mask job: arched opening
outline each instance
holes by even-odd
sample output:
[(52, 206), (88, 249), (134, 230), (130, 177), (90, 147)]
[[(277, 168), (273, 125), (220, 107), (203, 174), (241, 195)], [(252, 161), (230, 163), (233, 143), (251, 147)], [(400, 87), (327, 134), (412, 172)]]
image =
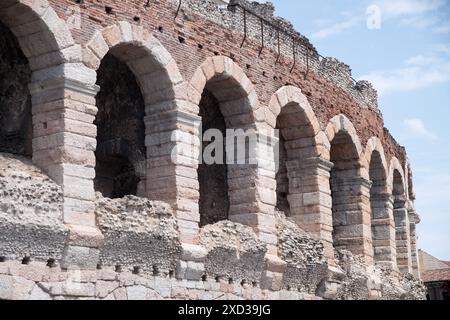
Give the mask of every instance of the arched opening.
[[(217, 161), (213, 163), (205, 163), (205, 159), (199, 164), (198, 173), (200, 199), (199, 203), (200, 217), (200, 226), (204, 226), (228, 219), (229, 209), (228, 182), (228, 168), (226, 162), (226, 148), (225, 144), (226, 138), (226, 127), (225, 120), (221, 112), (219, 102), (209, 91), (205, 89), (200, 102), (200, 110), (199, 114), (202, 119), (202, 137), (209, 130), (214, 129), (219, 131), (224, 140), (213, 140), (218, 138), (217, 136), (209, 141), (203, 140), (202, 149), (202, 154), (204, 154), (206, 149), (210, 143), (218, 143), (217, 147), (222, 149), (214, 149), (211, 153), (212, 156), (217, 157)], [(219, 158), (219, 152), (223, 154)]]
[[(277, 188), (277, 209), (284, 212), (288, 216), (307, 214), (309, 213), (308, 203), (303, 203), (303, 195), (317, 190), (310, 190), (312, 186), (308, 180), (310, 172), (315, 167), (305, 161), (317, 156), (315, 138), (315, 133), (312, 125), (305, 112), (297, 102), (292, 102), (282, 107), (281, 112), (277, 118), (276, 127), (279, 131), (279, 169), (276, 176)], [(317, 203), (312, 203), (309, 205), (317, 205)], [(301, 202), (299, 197), (302, 198)]]
[(31, 104), (31, 98), (28, 87), (30, 82), (31, 72), (28, 61), (22, 51), (16, 38), (13, 34), (5, 25), (0, 22), (0, 123), (0, 152), (15, 154), (28, 157), (32, 157), (32, 142), (33, 134)]
[(411, 263), (410, 240), (410, 226), (408, 212), (406, 205), (407, 200), (405, 186), (403, 181), (403, 177), (399, 171), (396, 168), (393, 173), (393, 189), (392, 189), (394, 200), (394, 217), (396, 233), (397, 264), (400, 271), (405, 272), (411, 272)]
[(370, 194), (371, 220), (372, 239), (374, 250), (374, 259), (376, 263), (388, 263), (392, 265), (392, 258), (393, 248), (391, 247), (395, 240), (391, 231), (393, 228), (391, 218), (392, 204), (390, 195), (386, 193), (387, 183), (387, 178), (381, 154), (375, 149), (372, 154), (369, 166), (369, 178), (372, 183)]
[(103, 58), (97, 73), (97, 85), (101, 88), (96, 98), (96, 103), (98, 110), (95, 122), (97, 129), (96, 168), (96, 176), (94, 182), (95, 190), (101, 192), (103, 196), (111, 198), (120, 198), (127, 195), (142, 195), (142, 190), (145, 179), (146, 166), (145, 127), (144, 119), (145, 111), (145, 104), (138, 84), (134, 75), (127, 65), (117, 58), (110, 52)]
[(332, 211), (333, 231), (332, 235), (334, 248), (348, 250), (354, 253), (362, 253), (364, 246), (364, 230), (363, 215), (360, 209), (358, 196), (359, 196), (361, 181), (359, 181), (359, 172), (360, 166), (358, 161), (359, 157), (357, 149), (350, 135), (346, 132), (341, 130), (336, 134), (331, 142), (330, 159), (333, 164), (331, 171), (330, 183), (332, 199)]
[[(198, 168), (200, 227), (227, 219), (238, 221), (241, 215), (260, 212), (257, 206), (256, 191), (256, 178), (255, 174), (258, 164), (249, 160), (256, 158), (255, 151), (257, 147), (256, 140), (255, 121), (253, 113), (253, 105), (256, 99), (251, 99), (248, 88), (251, 87), (251, 83), (245, 76), (238, 66), (230, 59), (222, 57), (214, 57), (207, 60), (198, 71), (206, 82), (195, 90), (202, 94), (199, 103), (199, 115), (203, 121), (201, 131), (203, 137), (202, 154), (202, 161)], [(233, 70), (239, 74), (237, 79), (232, 71)], [(221, 157), (217, 151), (221, 151)]]

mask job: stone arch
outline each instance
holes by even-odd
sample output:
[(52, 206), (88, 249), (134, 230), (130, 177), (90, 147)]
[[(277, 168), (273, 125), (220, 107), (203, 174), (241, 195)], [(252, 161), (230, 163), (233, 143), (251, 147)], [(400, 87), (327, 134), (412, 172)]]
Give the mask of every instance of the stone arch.
[[(232, 59), (222, 56), (214, 56), (206, 59), (197, 69), (188, 85), (188, 100), (195, 106), (199, 106), (205, 89), (209, 91), (214, 91), (214, 95), (221, 104), (221, 111), (227, 123), (227, 128), (249, 128), (256, 129), (257, 125), (263, 123), (265, 115), (264, 110), (261, 106), (253, 84), (245, 74), (241, 67), (235, 63)], [(194, 109), (193, 113), (198, 114), (200, 109)]]
[[(276, 191), (277, 195), (277, 209), (283, 211), (288, 215), (300, 215), (300, 211), (307, 209), (295, 200), (302, 196), (305, 192), (303, 184), (295, 183), (302, 175), (302, 168), (311, 162), (311, 158), (317, 158), (320, 154), (319, 146), (321, 146), (319, 134), (321, 132), (319, 123), (308, 101), (299, 88), (292, 86), (284, 86), (274, 93), (269, 104), (269, 112), (266, 112), (266, 123), (272, 128), (279, 130), (277, 137), (279, 138), (278, 151), (278, 159), (275, 159), (278, 164), (278, 169), (276, 173), (277, 187)], [(291, 207), (290, 202), (293, 202)]]
[(362, 145), (358, 136), (355, 128), (352, 122), (344, 115), (340, 114), (332, 118), (326, 128), (325, 132), (329, 142), (331, 143), (334, 139), (339, 133), (346, 133), (351, 140), (358, 158), (362, 155), (363, 149)]
[[(15, 88), (23, 92), (24, 98), (20, 109), (22, 114), (18, 114), (8, 121), (12, 123), (20, 123), (22, 119), (27, 122), (26, 127), (27, 132), (25, 140), (27, 152), (20, 154), (33, 155), (34, 163), (49, 173), (55, 172), (50, 169), (51, 163), (42, 159), (48, 152), (48, 146), (42, 147), (49, 142), (47, 136), (55, 128), (42, 128), (43, 116), (40, 112), (39, 105), (41, 101), (40, 94), (45, 87), (42, 80), (54, 81), (68, 75), (68, 62), (76, 63), (80, 61), (81, 53), (80, 47), (75, 44), (70, 32), (64, 21), (60, 19), (56, 13), (46, 0), (31, 1), (27, 0), (5, 0), (0, 3), (0, 23), (13, 34), (18, 43), (21, 53), (26, 58), (26, 63), (31, 73), (27, 78), (27, 83), (23, 83), (21, 88)], [(61, 184), (56, 174), (51, 174), (51, 177)], [(17, 138), (17, 134), (12, 131), (11, 136), (13, 140)], [(33, 108), (35, 116), (30, 115)], [(6, 37), (6, 32), (2, 32)]]
[[(307, 121), (312, 131), (310, 135), (315, 137), (320, 131), (320, 125), (314, 112), (306, 97), (298, 87), (288, 85), (280, 88), (273, 94), (269, 103), (269, 108), (271, 115), (266, 113), (266, 122), (274, 129), (276, 125), (277, 118), (284, 109), (292, 105), (296, 105), (293, 108), (303, 113), (304, 117), (302, 124), (305, 125)], [(294, 109), (292, 113), (295, 113)]]
[[(389, 167), (388, 184), (389, 189), (393, 192), (394, 184), (394, 180), (396, 180), (398, 188), (400, 188), (399, 182), (401, 179), (401, 187), (403, 191), (401, 192), (405, 192), (406, 190), (405, 180), (405, 176), (403, 168), (400, 162), (397, 157), (392, 157)], [(396, 170), (397, 172), (397, 179), (395, 179), (394, 174)]]
[(352, 123), (346, 116), (341, 114), (334, 117), (327, 126), (326, 133), (331, 145), (330, 152), (330, 160), (333, 164), (330, 181), (332, 200), (333, 240), (335, 249), (346, 249), (358, 255), (362, 255), (369, 264), (373, 261), (373, 250), (371, 233), (370, 214), (370, 200), (369, 196), (371, 184), (364, 172), (363, 149), (360, 140)]
[[(126, 90), (132, 90), (134, 94), (129, 96), (140, 96), (135, 104), (142, 104), (134, 109), (134, 115), (127, 113), (132, 125), (127, 126), (137, 130), (132, 133), (139, 136), (126, 140), (126, 137), (132, 130), (127, 133), (122, 132), (115, 142), (103, 141), (109, 145), (97, 145), (97, 157), (105, 151), (110, 160), (106, 166), (119, 166), (127, 170), (125, 181), (133, 180), (128, 191), (137, 195), (158, 199), (158, 195), (153, 193), (155, 186), (153, 182), (147, 185), (148, 177), (158, 170), (156, 165), (159, 161), (152, 161), (161, 154), (157, 150), (160, 146), (160, 141), (152, 138), (161, 134), (161, 115), (178, 110), (180, 105), (176, 103), (176, 95), (180, 86), (182, 86), (183, 80), (175, 61), (167, 50), (162, 46), (160, 42), (141, 26), (122, 21), (103, 29), (96, 31), (83, 50), (83, 61), (86, 66), (98, 71), (102, 70), (103, 62), (111, 60), (110, 66), (122, 64), (126, 65), (123, 71)], [(125, 123), (118, 111), (116, 122)], [(129, 150), (130, 144), (136, 144), (134, 150)], [(131, 88), (135, 80), (137, 84), (136, 89)], [(124, 94), (123, 98), (127, 98), (128, 94)], [(100, 129), (98, 140), (102, 132)], [(112, 161), (113, 158), (121, 161)], [(107, 172), (115, 172), (108, 169)], [(119, 82), (121, 77), (117, 77)], [(155, 126), (156, 122), (160, 126)], [(120, 129), (115, 131), (124, 131)]]
[[(200, 201), (200, 219), (201, 225), (216, 222), (221, 219), (228, 219), (251, 226), (261, 235), (265, 232), (259, 229), (260, 214), (273, 213), (275, 198), (271, 192), (266, 192), (267, 188), (274, 191), (273, 180), (274, 176), (272, 168), (259, 171), (261, 164), (256, 156), (259, 149), (260, 128), (264, 127), (265, 114), (253, 85), (244, 72), (230, 57), (216, 56), (208, 58), (198, 67), (188, 85), (187, 98), (189, 103), (193, 106), (192, 113), (203, 116), (201, 132), (218, 125), (222, 133), (231, 129), (243, 130), (240, 134), (236, 132), (245, 142), (246, 153), (234, 159), (229, 153), (225, 156), (233, 162), (222, 165), (210, 165), (200, 164), (197, 173), (199, 179)], [(214, 215), (218, 217), (210, 220), (204, 218), (207, 214), (205, 209), (211, 207), (212, 189), (218, 190), (217, 198), (221, 199), (220, 214)], [(215, 122), (220, 120), (221, 124), (211, 122), (205, 115), (205, 110), (215, 110)], [(276, 241), (272, 236), (264, 238), (270, 240), (272, 247), (276, 247)], [(209, 170), (217, 170), (216, 176), (221, 179), (206, 179), (214, 175)], [(227, 144), (227, 152), (230, 147), (236, 146), (235, 142), (231, 142)], [(248, 143), (252, 141), (257, 142), (256, 144)], [(206, 180), (211, 184), (206, 184)], [(206, 203), (203, 199), (207, 199)]]
[[(0, 5), (0, 19), (6, 26), (10, 28), (17, 38), (25, 55), (28, 59), (32, 70), (35, 71), (67, 63), (79, 63), (81, 59), (81, 51), (80, 46), (76, 45), (67, 24), (61, 19), (46, 0), (4, 0)], [(54, 77), (54, 73), (45, 75), (45, 72), (40, 72), (35, 75), (36, 80), (48, 79), (49, 77)], [(63, 75), (62, 68), (59, 76)]]
[(366, 146), (364, 157), (367, 164), (367, 170), (371, 183), (370, 198), (372, 239), (374, 250), (374, 259), (377, 264), (388, 266), (392, 268), (396, 268), (396, 262), (395, 227), (393, 215), (393, 198), (388, 189), (388, 178), (389, 170), (386, 159), (383, 145), (377, 137), (372, 137), (368, 142)]
[(102, 59), (110, 52), (119, 59), (127, 64), (136, 76), (144, 96), (146, 105), (158, 110), (159, 111), (167, 111), (177, 106), (173, 104), (168, 106), (166, 102), (173, 101), (176, 97), (178, 87), (182, 85), (183, 79), (179, 70), (176, 62), (171, 55), (158, 40), (142, 27), (125, 21), (124, 20), (100, 30), (96, 31), (83, 49), (83, 63), (96, 71), (99, 67)]
[(380, 139), (376, 137), (373, 137), (368, 140), (364, 153), (364, 160), (366, 161), (366, 165), (369, 165), (372, 159), (372, 156), (375, 151), (379, 154), (381, 162), (382, 168), (383, 169), (386, 181), (387, 181), (387, 177), (389, 172), (389, 167), (387, 162), (385, 153), (384, 148)]
[(304, 230), (310, 233), (318, 239), (322, 240), (326, 257), (330, 259), (331, 264), (334, 259), (331, 231), (332, 227), (331, 218), (331, 194), (329, 180), (329, 176), (332, 164), (326, 160), (329, 156), (330, 145), (328, 139), (322, 130), (314, 112), (307, 99), (299, 88), (292, 86), (283, 86), (272, 95), (266, 115), (266, 124), (270, 128), (279, 130), (276, 135), (279, 139), (278, 150), (275, 154), (275, 160), (279, 165), (275, 176), (276, 180), (277, 209), (286, 213)]

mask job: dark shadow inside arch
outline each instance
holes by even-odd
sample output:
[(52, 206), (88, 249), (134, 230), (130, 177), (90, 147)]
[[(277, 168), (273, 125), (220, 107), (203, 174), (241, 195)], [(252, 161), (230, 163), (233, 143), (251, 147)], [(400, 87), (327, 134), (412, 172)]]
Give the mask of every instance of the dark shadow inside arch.
[(97, 84), (101, 88), (96, 98), (98, 112), (95, 122), (97, 130), (96, 169), (96, 176), (94, 182), (96, 192), (101, 192), (103, 196), (111, 198), (120, 198), (127, 195), (139, 195), (142, 181), (145, 177), (145, 161), (146, 157), (144, 116), (145, 112), (145, 104), (138, 84), (134, 75), (125, 63), (108, 53), (103, 59), (97, 73)]
[[(287, 168), (286, 164), (287, 158), (286, 141), (282, 132), (279, 132), (278, 161), (278, 170), (276, 174), (276, 196), (277, 198), (276, 209), (280, 211), (285, 213), (286, 216), (290, 216), (290, 207), (288, 199), (289, 189), (289, 181)], [(281, 126), (278, 120), (276, 129), (280, 130)]]
[(6, 26), (0, 23), (0, 152), (10, 153), (30, 157), (32, 156), (32, 142), (33, 134), (31, 104), (31, 98), (28, 87), (30, 82), (31, 72), (27, 59), (22, 52), (16, 38)]
[[(200, 227), (216, 223), (220, 221), (228, 219), (229, 207), (230, 206), (228, 192), (228, 167), (225, 161), (226, 160), (225, 139), (223, 140), (223, 160), (221, 164), (207, 164), (203, 162), (199, 165), (198, 172), (200, 199), (199, 203), (200, 219)], [(199, 106), (200, 110), (199, 114), (202, 119), (202, 136), (208, 129), (216, 129), (220, 131), (225, 138), (226, 134), (226, 126), (224, 117), (220, 109), (220, 103), (209, 91), (205, 89)], [(202, 153), (211, 142), (203, 141), (202, 149)]]

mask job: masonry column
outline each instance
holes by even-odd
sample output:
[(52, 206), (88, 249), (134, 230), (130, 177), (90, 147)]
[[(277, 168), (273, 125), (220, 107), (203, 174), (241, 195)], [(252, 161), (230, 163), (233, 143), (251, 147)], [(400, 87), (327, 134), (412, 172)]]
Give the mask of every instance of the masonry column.
[(371, 231), (370, 196), (371, 181), (360, 177), (335, 178), (331, 187), (333, 191), (333, 233), (334, 245), (336, 249), (343, 249), (351, 251), (354, 255), (362, 255), (367, 264), (373, 264), (373, 251)]
[[(239, 159), (247, 162), (247, 164), (236, 164), (228, 166), (228, 175), (230, 206), (229, 220), (252, 227), (263, 242), (267, 243), (269, 255), (277, 256), (277, 247), (278, 241), (274, 211), (276, 204), (275, 155), (275, 149), (278, 144), (278, 138), (261, 133), (257, 133), (253, 136), (250, 136), (249, 143), (250, 147), (249, 156), (244, 159)], [(227, 152), (228, 155), (232, 154)]]
[(401, 272), (410, 273), (412, 272), (411, 253), (410, 225), (410, 224), (408, 211), (405, 206), (406, 202), (406, 198), (404, 196), (396, 197), (394, 204), (394, 215), (396, 230), (397, 263), (398, 267)]
[(372, 238), (374, 249), (375, 264), (387, 266), (393, 269), (397, 269), (396, 251), (395, 232), (395, 225), (393, 216), (394, 200), (393, 196), (388, 193), (371, 194), (372, 224)]
[(200, 217), (199, 210), (199, 185), (197, 177), (197, 172), (200, 146), (199, 133), (201, 121), (201, 117), (182, 111), (172, 110), (145, 117), (146, 129), (147, 167), (147, 196), (151, 199), (157, 201), (164, 201), (170, 204), (174, 210), (178, 221), (181, 241), (185, 243), (194, 244), (198, 243)]
[(332, 234), (333, 227), (332, 222), (332, 203), (330, 185), (329, 181), (330, 177), (330, 172), (333, 166), (331, 162), (318, 157), (314, 157), (303, 160), (288, 161), (286, 164), (288, 172), (289, 188), (288, 200), (290, 205), (291, 217), (300, 227), (322, 241), (324, 245), (324, 252), (330, 263), (334, 264), (334, 254)]
[[(52, 68), (46, 73), (40, 70), (40, 76), (45, 75), (52, 79), (41, 80), (34, 78), (30, 86), (33, 108), (33, 161), (61, 186), (64, 194), (63, 216), (64, 222), (69, 230), (69, 234), (62, 264), (66, 268), (73, 266), (85, 269), (91, 269), (96, 267), (98, 259), (99, 251), (103, 238), (96, 226), (95, 213), (95, 195), (93, 181), (95, 174), (96, 127), (93, 123), (96, 115), (95, 96), (98, 90), (95, 84), (95, 72), (75, 64), (76, 71), (67, 66), (58, 66), (59, 69)], [(87, 79), (85, 81), (70, 79), (70, 69), (75, 75), (76, 79)], [(60, 72), (67, 76), (51, 78), (56, 72)]]
[(414, 209), (410, 209), (408, 212), (410, 223), (410, 242), (411, 258), (411, 262), (412, 274), (418, 279), (420, 279), (419, 264), (418, 259), (417, 236), (416, 225), (420, 222), (420, 218)]
[(230, 211), (229, 220), (252, 227), (255, 232), (258, 236), (267, 246), (267, 251), (265, 259), (265, 268), (261, 280), (261, 288), (273, 290), (281, 290), (282, 286), (283, 273), (285, 272), (287, 264), (278, 257), (278, 248), (277, 223), (275, 215), (276, 197), (276, 168), (275, 157), (279, 141), (278, 138), (272, 135), (259, 132), (254, 135), (250, 135), (249, 144), (250, 145), (249, 156), (243, 155), (244, 159), (236, 159), (248, 163), (244, 165), (237, 164), (229, 166), (228, 173), (230, 205)]

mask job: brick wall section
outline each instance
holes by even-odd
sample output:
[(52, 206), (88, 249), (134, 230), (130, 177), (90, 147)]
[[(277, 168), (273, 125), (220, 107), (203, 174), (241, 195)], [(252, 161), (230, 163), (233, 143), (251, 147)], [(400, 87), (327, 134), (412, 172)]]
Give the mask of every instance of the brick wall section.
[[(377, 112), (360, 106), (348, 93), (330, 81), (326, 80), (311, 72), (305, 77), (306, 68), (299, 63), (290, 74), (293, 63), (292, 57), (283, 55), (275, 66), (277, 53), (266, 47), (258, 57), (261, 46), (260, 40), (248, 38), (240, 49), (243, 38), (242, 33), (227, 29), (195, 13), (183, 10), (174, 21), (177, 7), (171, 0), (151, 1), (150, 8), (144, 8), (144, 0), (117, 1), (109, 0), (100, 2), (94, 1), (86, 1), (80, 6), (82, 14), (82, 30), (72, 30), (75, 41), (83, 45), (91, 38), (95, 31), (124, 20), (134, 24), (140, 24), (154, 35), (171, 54), (177, 62), (181, 73), (185, 80), (189, 80), (197, 68), (207, 58), (215, 54), (232, 57), (243, 69), (254, 85), (262, 105), (267, 106), (272, 94), (285, 84), (298, 86), (307, 97), (315, 112), (323, 129), (334, 116), (341, 113), (346, 115), (354, 125), (363, 145), (373, 136), (377, 136), (383, 143), (389, 161), (395, 155), (403, 164), (405, 160), (405, 152), (384, 127), (383, 120)], [(71, 12), (67, 7), (75, 5), (73, 1), (67, 0), (61, 1), (49, 1), (62, 19), (66, 19)], [(105, 11), (105, 6), (111, 7), (113, 13), (108, 15)], [(133, 21), (134, 17), (140, 17), (140, 22)], [(184, 38), (184, 43), (180, 43), (179, 37)], [(202, 45), (204, 49), (199, 49), (198, 45)]]

